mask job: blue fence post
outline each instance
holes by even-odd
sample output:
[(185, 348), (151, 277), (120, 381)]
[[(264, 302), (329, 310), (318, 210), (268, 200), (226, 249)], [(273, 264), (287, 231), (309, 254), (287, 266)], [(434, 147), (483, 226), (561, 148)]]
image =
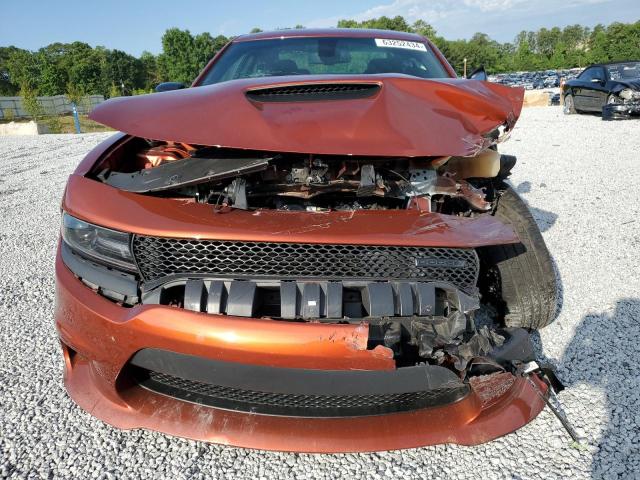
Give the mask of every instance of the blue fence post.
[(71, 103), (76, 133), (79, 134), (81, 133), (80, 123), (77, 108), (75, 102)]

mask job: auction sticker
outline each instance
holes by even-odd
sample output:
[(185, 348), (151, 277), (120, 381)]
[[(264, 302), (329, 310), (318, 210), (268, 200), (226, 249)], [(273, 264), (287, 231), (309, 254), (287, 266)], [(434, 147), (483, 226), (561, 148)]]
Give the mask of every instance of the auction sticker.
[(418, 42), (407, 41), (403, 40), (391, 39), (380, 39), (376, 38), (375, 42), (378, 47), (405, 48), (404, 49), (427, 51), (425, 44)]

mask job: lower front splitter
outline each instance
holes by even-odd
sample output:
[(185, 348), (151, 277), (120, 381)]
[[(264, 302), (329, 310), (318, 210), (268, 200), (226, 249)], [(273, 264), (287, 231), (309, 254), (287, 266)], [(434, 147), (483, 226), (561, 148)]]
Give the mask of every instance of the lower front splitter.
[[(446, 443), (474, 445), (486, 442), (516, 430), (531, 421), (544, 408), (544, 403), (525, 378), (507, 375), (509, 387), (505, 392), (496, 387), (497, 397), (488, 398), (485, 391), (482, 396), (473, 391), (461, 400), (451, 404), (406, 412), (369, 416), (330, 418), (312, 418), (266, 415), (228, 410), (201, 405), (172, 398), (132, 384), (121, 386), (122, 403), (115, 403), (101, 393), (104, 387), (100, 375), (93, 371), (91, 364), (77, 354), (72, 362), (67, 361), (65, 385), (71, 397), (86, 411), (112, 425), (124, 429), (143, 428), (181, 437), (227, 445), (267, 450), (316, 453), (377, 451), (410, 448)], [(545, 392), (547, 386), (536, 377), (531, 377)]]
[(120, 375), (133, 377), (135, 383), (150, 390), (176, 399), (207, 406), (248, 413), (294, 417), (352, 417), (377, 415), (416, 410), (458, 402), (470, 394), (470, 387), (452, 371), (441, 366), (425, 364), (388, 370), (331, 370), (272, 367), (216, 360), (159, 349), (146, 348), (137, 352)]

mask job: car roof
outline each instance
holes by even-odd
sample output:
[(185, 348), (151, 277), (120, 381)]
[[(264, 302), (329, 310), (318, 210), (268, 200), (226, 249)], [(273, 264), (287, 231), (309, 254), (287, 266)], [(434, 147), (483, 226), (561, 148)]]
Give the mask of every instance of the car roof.
[(382, 38), (420, 42), (424, 42), (424, 37), (414, 33), (387, 30), (371, 29), (332, 28), (310, 29), (287, 29), (247, 34), (236, 37), (232, 42), (239, 42), (270, 39), (285, 38), (308, 37), (340, 37), (363, 38)]
[(604, 63), (593, 64), (586, 67), (585, 66), (585, 71), (587, 68), (596, 67), (604, 67), (623, 64), (630, 63), (640, 63), (640, 61), (638, 60), (625, 60), (623, 61), (619, 61)]

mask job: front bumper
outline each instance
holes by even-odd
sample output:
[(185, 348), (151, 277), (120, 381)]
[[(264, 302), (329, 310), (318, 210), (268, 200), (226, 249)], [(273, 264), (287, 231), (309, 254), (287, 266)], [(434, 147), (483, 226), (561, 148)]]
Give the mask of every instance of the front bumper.
[(602, 116), (603, 120), (608, 120), (627, 119), (636, 116), (640, 115), (640, 103), (634, 102), (635, 103), (612, 104), (608, 104), (603, 107)]
[[(72, 399), (86, 411), (112, 425), (123, 429), (144, 428), (182, 437), (250, 448), (304, 452), (343, 452), (389, 450), (445, 443), (472, 445), (488, 441), (513, 431), (529, 422), (542, 410), (544, 403), (525, 379), (501, 373), (482, 384), (473, 384), (466, 394), (447, 399), (447, 403), (401, 412), (359, 416), (325, 417), (319, 418), (247, 412), (209, 406), (160, 393), (141, 386), (129, 372), (130, 362), (139, 352), (153, 349), (196, 357), (203, 361), (236, 363), (260, 368), (261, 375), (284, 371), (313, 370), (316, 378), (342, 371), (350, 375), (357, 370), (364, 370), (363, 375), (394, 374), (395, 366), (389, 350), (384, 348), (367, 349), (368, 326), (288, 322), (202, 314), (166, 306), (146, 305), (124, 308), (98, 295), (79, 281), (63, 263), (59, 252), (56, 263), (57, 288), (56, 325), (62, 342), (65, 361), (64, 383)], [(544, 383), (533, 377), (544, 391)]]

